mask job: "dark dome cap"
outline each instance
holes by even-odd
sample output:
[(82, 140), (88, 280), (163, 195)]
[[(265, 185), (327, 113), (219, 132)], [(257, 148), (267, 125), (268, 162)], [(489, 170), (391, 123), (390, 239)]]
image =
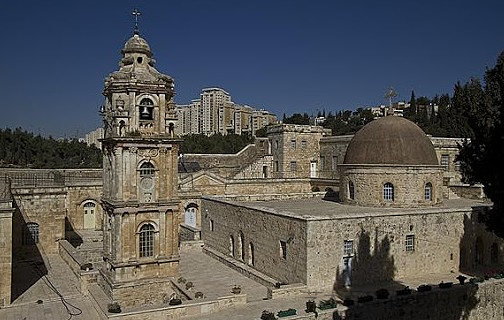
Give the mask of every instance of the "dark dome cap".
[(136, 33), (125, 43), (125, 45), (122, 51), (123, 54), (128, 53), (141, 53), (145, 54), (150, 57), (152, 56), (152, 53), (148, 44), (146, 40), (141, 37)]
[(414, 123), (402, 117), (389, 115), (385, 117), (374, 120), (366, 125), (355, 134), (348, 146), (343, 164), (386, 164), (409, 165), (439, 165), (435, 150), (431, 141), (423, 131), (423, 130)]

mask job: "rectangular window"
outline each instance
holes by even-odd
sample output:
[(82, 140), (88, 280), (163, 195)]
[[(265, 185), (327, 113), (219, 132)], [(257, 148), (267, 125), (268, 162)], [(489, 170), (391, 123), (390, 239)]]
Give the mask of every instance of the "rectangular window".
[(454, 163), (455, 171), (460, 172), (461, 168), (460, 162), (459, 161), (455, 161)]
[(442, 165), (445, 171), (449, 171), (449, 156), (448, 154), (444, 154), (442, 155), (441, 156), (441, 167)]
[(210, 221), (210, 231), (214, 231), (214, 222), (211, 218)]
[(346, 256), (350, 256), (354, 254), (353, 244), (353, 240), (345, 240), (344, 243), (344, 255)]
[(324, 170), (325, 162), (325, 158), (324, 156), (320, 156), (320, 162), (319, 160), (320, 170), (322, 171)]
[(303, 141), (302, 139), (301, 144), (302, 149), (306, 149), (307, 145), (307, 143), (304, 139)]
[(338, 158), (337, 156), (333, 156), (332, 159), (332, 170), (336, 170), (337, 168), (338, 162)]
[(407, 252), (413, 252), (415, 249), (415, 236), (413, 235), (408, 235), (406, 236), (405, 247)]
[(296, 148), (296, 140), (291, 140), (291, 148), (294, 149)]
[(287, 257), (287, 242), (285, 241), (280, 240), (280, 254), (283, 259), (286, 259)]
[(22, 244), (25, 245), (34, 245), (38, 243), (39, 243), (39, 225), (35, 223), (27, 223), (24, 228), (23, 231)]
[(290, 164), (290, 170), (291, 172), (295, 172), (297, 169), (297, 165), (296, 161), (291, 161)]
[(278, 161), (274, 161), (273, 166), (273, 170), (274, 172), (278, 172), (279, 170), (279, 163)]

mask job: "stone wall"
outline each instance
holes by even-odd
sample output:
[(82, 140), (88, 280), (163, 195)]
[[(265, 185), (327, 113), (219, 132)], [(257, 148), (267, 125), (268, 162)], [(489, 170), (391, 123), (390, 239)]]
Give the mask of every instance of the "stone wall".
[[(352, 264), (351, 285), (357, 286), (383, 282), (401, 278), (427, 276), (432, 273), (444, 273), (457, 272), (459, 268), (459, 246), (464, 233), (464, 214), (470, 214), (471, 209), (462, 210), (442, 210), (430, 212), (421, 211), (408, 213), (375, 215), (365, 215), (365, 208), (361, 217), (313, 221), (308, 222), (308, 246), (307, 250), (308, 268), (308, 274), (307, 283), (308, 287), (329, 290), (343, 285), (344, 257), (349, 256)], [(344, 255), (344, 241), (353, 241), (353, 254)], [(414, 250), (406, 251), (406, 236), (414, 235)]]
[(345, 156), (348, 145), (353, 136), (354, 135), (346, 135), (342, 136), (329, 136), (321, 138), (320, 143), (320, 159), (321, 165), (319, 178), (335, 179), (339, 179), (339, 174), (338, 165), (342, 164)]
[[(273, 159), (273, 176), (279, 178), (302, 178), (317, 177), (320, 169), (320, 163), (319, 159), (320, 151), (320, 147), (319, 142), (323, 136), (330, 134), (330, 130), (317, 126), (282, 124), (268, 126), (267, 132), (267, 136), (270, 141)], [(312, 163), (314, 167), (312, 171)]]
[(23, 235), (26, 230), (26, 223), (37, 223), (39, 227), (39, 243), (36, 245), (42, 254), (53, 254), (58, 252), (58, 241), (65, 238), (66, 196), (67, 192), (64, 187), (60, 188), (52, 187), (41, 187), (39, 188), (19, 188), (13, 189), (13, 194), (15, 201), (16, 210), (13, 221), (13, 247), (20, 249), (24, 247), (22, 239)]
[[(233, 256), (237, 259), (243, 261), (263, 273), (281, 282), (288, 283), (306, 283), (306, 221), (271, 214), (258, 210), (252, 209), (226, 201), (203, 197), (202, 202), (203, 211), (208, 212), (203, 218), (202, 234), (205, 245), (224, 254)], [(286, 258), (282, 257), (280, 240), (286, 243)]]
[[(235, 154), (184, 154), (180, 162), (187, 163), (197, 162), (200, 168), (224, 177), (230, 178), (241, 172), (244, 168), (270, 153), (270, 147), (268, 139), (262, 138), (256, 138), (255, 143), (248, 145), (237, 153)], [(260, 170), (259, 172), (262, 172), (262, 166)]]
[[(432, 206), (441, 203), (443, 198), (442, 179), (442, 171), (436, 166), (398, 166), (376, 165), (340, 165), (341, 176), (340, 193), (340, 198), (346, 203), (356, 204), (366, 206), (382, 206), (405, 207)], [(384, 200), (384, 183), (392, 183), (393, 187), (393, 201), (388, 201)], [(431, 200), (425, 200), (425, 184), (431, 183)], [(354, 199), (351, 199), (349, 193), (349, 183), (352, 182), (354, 187)]]
[(84, 204), (89, 201), (95, 204), (95, 230), (102, 230), (103, 216), (103, 210), (100, 202), (101, 198), (102, 188), (101, 184), (99, 185), (85, 185), (87, 186), (78, 185), (68, 186), (67, 191), (66, 200), (67, 216), (74, 230), (75, 229), (84, 229)]
[(12, 263), (12, 217), (14, 209), (12, 207), (12, 199), (3, 199), (0, 196), (0, 307), (11, 303), (11, 285)]

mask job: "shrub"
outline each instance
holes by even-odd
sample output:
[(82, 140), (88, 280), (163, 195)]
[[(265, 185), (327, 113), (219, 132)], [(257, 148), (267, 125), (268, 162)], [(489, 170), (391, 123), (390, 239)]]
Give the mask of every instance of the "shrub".
[(426, 292), (431, 291), (432, 287), (429, 285), (421, 285), (417, 288), (418, 292)]
[(358, 297), (358, 303), (364, 303), (373, 301), (373, 296), (369, 295), (364, 296)]
[(278, 311), (277, 315), (279, 318), (284, 317), (296, 315), (297, 313), (296, 309), (290, 308), (290, 309)]
[(438, 288), (445, 289), (452, 287), (453, 283), (451, 282), (446, 282), (446, 283), (442, 281), (438, 286), (440, 287)]
[(311, 192), (319, 192), (320, 190), (321, 189), (317, 186), (313, 186), (311, 190), (313, 191)]
[(382, 289), (384, 288), (380, 289), (376, 291), (376, 295), (377, 299), (387, 299), (389, 296), (389, 291), (386, 289)]
[(92, 270), (93, 268), (93, 267), (92, 263), (86, 263), (84, 264), (79, 268), (84, 271)]
[(204, 296), (205, 295), (201, 292), (199, 291), (195, 293), (195, 298), (203, 298)]
[(178, 283), (186, 283), (187, 280), (183, 277), (179, 277), (177, 280)]
[(466, 279), (468, 278), (462, 275), (459, 275), (459, 276), (455, 278), (460, 281), (458, 282), (462, 285), (464, 284)]
[(404, 289), (398, 290), (396, 292), (397, 296), (401, 296), (410, 295), (412, 291), (409, 287), (405, 287)]
[(344, 299), (343, 301), (343, 305), (349, 307), (349, 306), (353, 306), (354, 304), (354, 300), (350, 299)]
[(170, 298), (169, 305), (178, 305), (182, 304), (182, 300), (179, 298), (172, 298), (171, 300)]
[(327, 300), (321, 300), (319, 303), (319, 309), (324, 310), (328, 309), (335, 308), (337, 307), (337, 303), (335, 299), (333, 298), (331, 298)]
[(276, 318), (274, 314), (273, 313), (266, 310), (264, 310), (261, 315), (261, 320), (276, 320)]
[(185, 286), (187, 290), (188, 290), (194, 287), (193, 283), (189, 281), (189, 282), (186, 283)]

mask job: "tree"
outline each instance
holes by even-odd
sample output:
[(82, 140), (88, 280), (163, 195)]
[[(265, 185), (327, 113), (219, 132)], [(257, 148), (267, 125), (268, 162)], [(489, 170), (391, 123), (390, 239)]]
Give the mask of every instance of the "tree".
[(483, 184), (485, 193), (493, 202), (493, 206), (488, 215), (486, 221), (487, 227), (500, 236), (504, 238), (504, 168), (501, 163), (504, 151), (504, 50), (498, 58), (495, 67), (487, 70), (485, 74), (485, 85), (483, 90), (477, 80), (472, 80), (464, 86), (457, 85), (452, 104), (457, 108), (464, 108), (468, 121), (471, 139), (464, 142), (457, 159), (461, 164), (461, 169), (464, 177), (464, 181), (473, 184), (478, 182)]

